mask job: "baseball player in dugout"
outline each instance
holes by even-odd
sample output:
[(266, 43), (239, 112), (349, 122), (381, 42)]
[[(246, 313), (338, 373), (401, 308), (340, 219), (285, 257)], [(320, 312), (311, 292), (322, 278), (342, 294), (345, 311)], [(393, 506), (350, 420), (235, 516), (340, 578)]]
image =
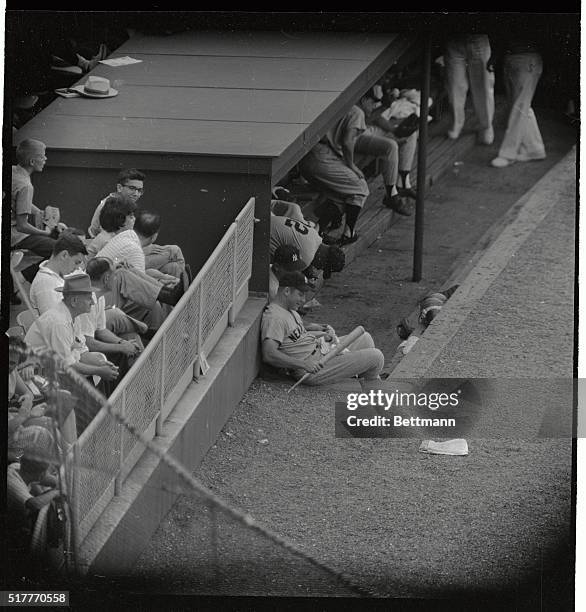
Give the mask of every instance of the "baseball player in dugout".
[(266, 306), (262, 317), (261, 326), (262, 357), (264, 362), (297, 380), (303, 378), (303, 383), (311, 386), (329, 384), (352, 377), (357, 376), (364, 391), (380, 388), (380, 374), (384, 365), (384, 354), (375, 347), (372, 336), (359, 326), (349, 334), (338, 338), (333, 328), (326, 324), (313, 323), (305, 326), (297, 310), (306, 300), (305, 294), (311, 287), (303, 273), (297, 271), (284, 274), (280, 279), (276, 298)]

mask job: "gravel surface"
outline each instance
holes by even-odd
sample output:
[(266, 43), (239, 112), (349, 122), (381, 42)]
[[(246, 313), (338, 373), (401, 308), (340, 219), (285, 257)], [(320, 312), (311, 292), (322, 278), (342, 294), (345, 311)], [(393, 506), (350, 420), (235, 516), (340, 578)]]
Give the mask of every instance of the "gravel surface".
[[(287, 395), (289, 383), (256, 379), (194, 475), (228, 502), (316, 558), (378, 594), (391, 597), (459, 595), (507, 590), (524, 603), (534, 601), (545, 609), (552, 600), (560, 610), (566, 592), (548, 568), (561, 557), (571, 561), (570, 539), (572, 450), (570, 441), (551, 438), (528, 441), (519, 432), (544, 415), (540, 411), (521, 415), (514, 438), (469, 439), (470, 454), (466, 457), (429, 456), (417, 452), (420, 439), (335, 439), (333, 406), (345, 398), (344, 390), (303, 388)], [(486, 166), (498, 146), (475, 148), (431, 189), (427, 203), (424, 280), (418, 284), (411, 283), (412, 219), (403, 219), (342, 273), (333, 277), (317, 298), (324, 305), (305, 320), (328, 321), (341, 333), (363, 323), (389, 358), (399, 343), (394, 326), (414, 309), (419, 298), (445, 281), (456, 259), (466, 260), (485, 231), (572, 146), (572, 130), (546, 117), (539, 117), (550, 157), (542, 162), (515, 165), (504, 173)], [(212, 511), (201, 501), (186, 493), (178, 499), (124, 584), (147, 584), (156, 592), (241, 595), (354, 596), (352, 591), (321, 570), (223, 515)], [(520, 256), (495, 292), (508, 295), (505, 316), (487, 332), (480, 311), (469, 323), (475, 341), (457, 336), (441, 375), (459, 376), (461, 356), (485, 363), (487, 375), (501, 375), (499, 345), (526, 376), (567, 375), (571, 360), (571, 316), (566, 283), (573, 273), (573, 245), (559, 245), (552, 259), (539, 248), (554, 233), (567, 231), (571, 210), (554, 213), (530, 240), (531, 252)], [(499, 338), (506, 333), (521, 340), (521, 357)], [(537, 298), (547, 301), (548, 309), (525, 310)], [(488, 299), (483, 308), (494, 310), (498, 305)], [(528, 330), (539, 331), (536, 339), (528, 340)], [(563, 578), (566, 566), (556, 564)], [(514, 393), (526, 394), (521, 386)]]

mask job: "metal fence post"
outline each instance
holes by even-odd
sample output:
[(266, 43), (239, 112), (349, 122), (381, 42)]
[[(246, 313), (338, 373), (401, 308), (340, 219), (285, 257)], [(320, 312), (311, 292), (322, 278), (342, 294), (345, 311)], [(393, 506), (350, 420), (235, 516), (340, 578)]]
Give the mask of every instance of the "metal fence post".
[(155, 436), (162, 436), (164, 418), (163, 417), (163, 411), (165, 400), (165, 384), (167, 367), (166, 356), (166, 333), (162, 337), (161, 348), (162, 357), (161, 360), (161, 383), (159, 403), (159, 413), (157, 417), (155, 428)]
[(235, 227), (234, 234), (235, 235), (234, 242), (233, 267), (232, 274), (232, 303), (231, 303), (228, 315), (228, 326), (234, 326), (236, 301), (237, 289), (236, 285), (237, 283), (237, 273), (236, 275), (237, 268), (236, 261), (237, 263), (238, 245), (238, 223), (234, 223)]
[(199, 290), (199, 300), (198, 311), (199, 309), (197, 332), (197, 358), (194, 364), (193, 379), (198, 380), (200, 376), (200, 369), (202, 345), (202, 329), (203, 307), (203, 300), (204, 286), (205, 276), (200, 283)]
[(423, 238), (424, 232), (424, 207), (426, 187), (427, 137), (427, 127), (428, 107), (430, 88), (431, 54), (431, 33), (429, 33), (425, 42), (425, 47), (423, 57), (423, 74), (421, 92), (420, 119), (419, 126), (419, 147), (417, 167), (417, 193), (415, 215), (414, 252), (413, 259), (413, 282), (419, 282), (422, 277)]
[[(119, 441), (119, 471), (115, 478), (114, 493), (115, 496), (120, 496), (122, 485), (122, 473), (124, 461), (123, 451), (124, 449), (124, 429), (120, 423), (117, 423), (117, 428), (120, 432)], [(121, 412), (123, 417), (126, 418), (126, 388), (124, 388), (122, 394), (122, 405)]]

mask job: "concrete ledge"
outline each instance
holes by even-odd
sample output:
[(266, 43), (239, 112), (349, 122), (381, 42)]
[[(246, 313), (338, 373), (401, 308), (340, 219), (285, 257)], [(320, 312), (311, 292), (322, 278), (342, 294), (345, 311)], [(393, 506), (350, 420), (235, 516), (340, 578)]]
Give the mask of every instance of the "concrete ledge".
[[(465, 267), (466, 275), (460, 282), (460, 286), (422, 335), (411, 351), (405, 355), (391, 373), (392, 378), (415, 378), (424, 376), (441, 352), (454, 336), (483, 295), (504, 269), (510, 259), (555, 206), (566, 185), (576, 181), (576, 152), (575, 147), (530, 189), (513, 207), (505, 217), (506, 224), (498, 236), (494, 237), (494, 230), (486, 234), (486, 239), (493, 238), (490, 246), (484, 245), (484, 249)], [(452, 274), (453, 279), (460, 275)]]
[[(234, 326), (228, 328), (208, 358), (210, 369), (206, 376), (190, 384), (164, 424), (162, 434), (153, 440), (164, 452), (172, 455), (188, 469), (193, 470), (198, 466), (259, 370), (259, 348), (260, 318), (267, 299), (249, 298), (236, 319)], [(80, 572), (112, 576), (128, 571), (144, 548), (180, 493), (178, 476), (151, 453), (145, 452), (123, 484), (121, 494), (112, 500), (83, 543), (79, 555)]]

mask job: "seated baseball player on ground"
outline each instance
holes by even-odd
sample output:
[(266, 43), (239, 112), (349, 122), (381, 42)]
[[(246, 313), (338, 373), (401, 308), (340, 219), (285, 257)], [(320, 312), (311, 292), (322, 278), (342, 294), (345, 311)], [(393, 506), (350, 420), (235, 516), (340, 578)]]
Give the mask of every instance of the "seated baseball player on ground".
[[(373, 338), (366, 332), (342, 351), (324, 364), (319, 363), (322, 357), (335, 348), (336, 338), (334, 329), (326, 324), (313, 323), (305, 326), (297, 310), (305, 301), (305, 293), (310, 287), (304, 275), (300, 272), (293, 272), (282, 275), (276, 298), (265, 307), (261, 322), (262, 359), (265, 363), (298, 380), (308, 373), (303, 383), (307, 385), (325, 385), (355, 376), (359, 378), (363, 390), (367, 391), (380, 386), (380, 374), (384, 364), (384, 355), (379, 349), (375, 348)], [(343, 343), (344, 335), (338, 340)]]

